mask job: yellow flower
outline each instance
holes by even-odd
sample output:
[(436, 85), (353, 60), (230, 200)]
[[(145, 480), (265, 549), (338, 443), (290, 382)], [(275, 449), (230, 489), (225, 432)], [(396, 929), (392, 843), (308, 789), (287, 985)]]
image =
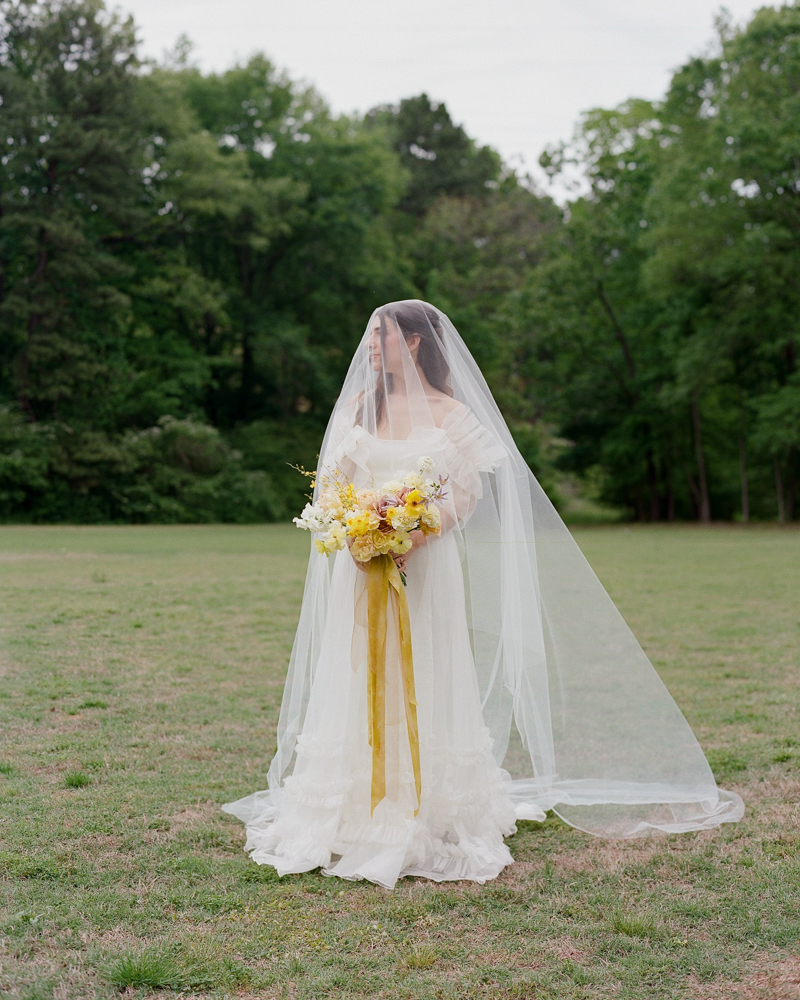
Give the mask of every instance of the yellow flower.
[(327, 556), (343, 548), (345, 544), (346, 535), (343, 527), (339, 524), (333, 524), (328, 531), (322, 534), (314, 542), (315, 546), (320, 553)]
[(402, 533), (395, 533), (394, 537), (392, 540), (392, 547), (390, 551), (402, 555), (409, 551), (412, 547), (412, 542), (409, 536), (404, 532)]
[(348, 534), (353, 537), (358, 537), (363, 536), (378, 526), (379, 522), (379, 518), (374, 510), (359, 510), (357, 509), (348, 513), (346, 517), (347, 529)]
[(406, 508), (417, 513), (420, 507), (426, 504), (426, 498), (420, 493), (419, 489), (415, 488), (406, 496), (405, 501)]
[(348, 484), (336, 483), (335, 489), (337, 494), (338, 506), (346, 511), (353, 510), (356, 506), (356, 491), (352, 484)]
[(366, 562), (370, 560), (373, 556), (377, 554), (373, 542), (372, 536), (366, 535), (355, 538), (350, 549), (351, 554), (356, 561)]

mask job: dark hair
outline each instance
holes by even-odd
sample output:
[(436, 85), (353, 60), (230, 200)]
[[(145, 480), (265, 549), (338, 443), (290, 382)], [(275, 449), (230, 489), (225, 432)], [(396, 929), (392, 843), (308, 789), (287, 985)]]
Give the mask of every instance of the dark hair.
[[(386, 317), (391, 318), (407, 342), (412, 336), (420, 337), (416, 360), (427, 380), (434, 388), (450, 396), (454, 394), (449, 381), (450, 370), (443, 350), (443, 329), (438, 312), (432, 307), (421, 302), (406, 301), (383, 306), (377, 312), (380, 323), (380, 335), (382, 345), (386, 335)], [(373, 393), (376, 429), (382, 418), (385, 407), (386, 383), (392, 392), (392, 373), (386, 373), (385, 378), (380, 380)], [(362, 402), (357, 419), (359, 423), (363, 423), (364, 404)]]

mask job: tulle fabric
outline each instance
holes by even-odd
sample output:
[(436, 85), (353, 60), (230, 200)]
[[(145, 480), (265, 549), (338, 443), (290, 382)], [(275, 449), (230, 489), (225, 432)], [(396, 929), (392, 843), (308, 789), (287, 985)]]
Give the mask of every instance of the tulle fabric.
[[(359, 487), (377, 486), (413, 468), (423, 454), (434, 459), (436, 475), (448, 479), (442, 534), (408, 557), (407, 586), (419, 714), (422, 794), (418, 815), (404, 716), (399, 710), (388, 720), (387, 797), (370, 817), (370, 751), (367, 734), (364, 578), (346, 550), (328, 558), (311, 550), (302, 608), (286, 683), (268, 789), (222, 807), (246, 822), (251, 857), (283, 874), (321, 867), (326, 873), (391, 886), (403, 875), (486, 881), (513, 860), (502, 838), (513, 832), (515, 819), (542, 820), (548, 808), (579, 829), (599, 836), (624, 838), (707, 829), (742, 818), (744, 806), (737, 794), (718, 789), (702, 751), (685, 719), (519, 453), (475, 362), (448, 318), (430, 305), (415, 300), (391, 304), (374, 314), (354, 358), (321, 448), (319, 468), (346, 473)], [(398, 642), (390, 629), (389, 656)]]

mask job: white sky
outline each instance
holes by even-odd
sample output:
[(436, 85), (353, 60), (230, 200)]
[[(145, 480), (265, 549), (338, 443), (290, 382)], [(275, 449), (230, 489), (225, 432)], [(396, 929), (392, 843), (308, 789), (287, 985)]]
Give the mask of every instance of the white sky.
[[(347, 0), (122, 0), (120, 7), (132, 13), (139, 27), (143, 53), (158, 57), (184, 32), (196, 43), (194, 58), (204, 70), (221, 70), (259, 50), (294, 77), (314, 84), (336, 112), (364, 111), (375, 105), (424, 92), (446, 104), (452, 116), (478, 141), (495, 146), (507, 160), (540, 176), (537, 160), (545, 146), (569, 137), (580, 113), (594, 106), (611, 107), (632, 96), (654, 99), (663, 95), (672, 71), (690, 56), (702, 53), (713, 39), (713, 19), (721, 4), (716, 0)], [(747, 0), (727, 0), (726, 6), (737, 22), (745, 21), (760, 5)]]

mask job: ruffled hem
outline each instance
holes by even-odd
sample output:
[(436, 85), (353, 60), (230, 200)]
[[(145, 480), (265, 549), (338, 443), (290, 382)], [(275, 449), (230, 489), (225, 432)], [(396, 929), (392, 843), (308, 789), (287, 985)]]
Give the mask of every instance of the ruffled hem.
[(483, 883), (496, 877), (507, 866), (513, 863), (513, 858), (502, 838), (516, 832), (514, 824), (487, 830), (484, 816), (484, 833), (477, 835), (462, 835), (456, 844), (434, 836), (420, 823), (412, 820), (398, 826), (371, 824), (343, 824), (337, 831), (318, 825), (312, 830), (289, 832), (283, 837), (275, 824), (263, 829), (249, 828), (245, 849), (256, 864), (273, 866), (280, 877), (321, 868), (323, 874), (351, 880), (367, 880), (391, 890), (400, 878), (408, 876), (422, 877), (437, 881), (469, 880)]
[(424, 787), (419, 815), (413, 816), (415, 794), (412, 774), (403, 774), (397, 802), (385, 798), (371, 817), (368, 799), (369, 773), (356, 768), (346, 780), (329, 782), (325, 795), (316, 781), (306, 781), (307, 775), (294, 775), (274, 793), (260, 793), (224, 807), (226, 811), (245, 819), (247, 834), (245, 849), (255, 863), (272, 865), (280, 876), (321, 868), (324, 874), (350, 879), (365, 879), (391, 889), (405, 875), (441, 881), (470, 880), (485, 883), (514, 861), (502, 838), (515, 834), (516, 811), (509, 798), (510, 778), (502, 769), (489, 765), (484, 756), (483, 774), (462, 772), (459, 780), (448, 781), (448, 775), (438, 774), (440, 780)]
[(339, 877), (348, 880), (367, 880), (392, 890), (399, 879), (405, 877), (418, 877), (437, 882), (454, 881), (472, 881), (482, 884), (495, 878), (509, 865), (513, 864), (513, 858), (504, 844), (497, 848), (479, 849), (459, 857), (435, 853), (405, 866), (394, 877), (395, 857), (390, 854), (383, 854), (368, 858), (343, 856), (333, 865), (322, 869), (322, 875)]

